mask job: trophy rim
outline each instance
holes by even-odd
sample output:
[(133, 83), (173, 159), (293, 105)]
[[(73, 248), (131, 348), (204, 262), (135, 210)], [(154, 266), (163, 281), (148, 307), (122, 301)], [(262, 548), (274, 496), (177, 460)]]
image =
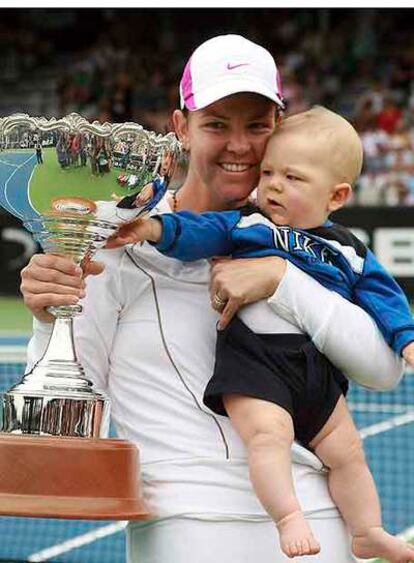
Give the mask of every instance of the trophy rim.
[(52, 132), (58, 130), (63, 130), (69, 133), (90, 133), (103, 138), (112, 138), (116, 141), (125, 134), (132, 133), (151, 144), (162, 147), (165, 146), (173, 150), (181, 150), (182, 146), (174, 131), (163, 134), (148, 130), (138, 123), (128, 121), (120, 123), (115, 123), (107, 122), (102, 123), (97, 120), (90, 121), (78, 113), (73, 112), (59, 118), (53, 117), (48, 118), (43, 116), (32, 116), (28, 114), (16, 112), (6, 116), (0, 117), (0, 135), (8, 133), (18, 126), (27, 126), (42, 132)]
[(89, 497), (61, 497), (55, 496), (51, 498), (33, 495), (7, 494), (0, 493), (0, 515), (3, 516), (74, 519), (79, 520), (150, 520), (156, 516), (151, 513), (142, 499), (117, 499)]

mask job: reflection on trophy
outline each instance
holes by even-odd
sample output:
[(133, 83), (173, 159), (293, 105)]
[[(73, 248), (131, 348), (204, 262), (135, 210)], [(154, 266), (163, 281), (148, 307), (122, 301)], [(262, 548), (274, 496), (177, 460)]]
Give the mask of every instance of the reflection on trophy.
[[(83, 310), (80, 305), (49, 308), (56, 320), (46, 353), (32, 371), (2, 397), (2, 430), (0, 437), (0, 514), (27, 516), (108, 519), (140, 519), (150, 517), (140, 493), (138, 451), (129, 441), (108, 438), (110, 405), (107, 396), (93, 388), (76, 356), (73, 335), (73, 318)], [(91, 257), (121, 225), (147, 215), (164, 195), (171, 177), (180, 145), (172, 133), (162, 136), (145, 130), (136, 123), (110, 124), (90, 123), (75, 113), (61, 119), (34, 118), (21, 114), (0, 118), (0, 205), (19, 218), (47, 253), (63, 254), (79, 264)]]

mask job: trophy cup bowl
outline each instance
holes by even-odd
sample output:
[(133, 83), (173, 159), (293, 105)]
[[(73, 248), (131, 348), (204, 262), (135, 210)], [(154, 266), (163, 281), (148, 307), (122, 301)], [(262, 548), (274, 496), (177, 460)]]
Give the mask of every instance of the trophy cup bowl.
[[(128, 441), (108, 438), (110, 410), (109, 398), (104, 393), (93, 388), (76, 356), (73, 333), (73, 318), (82, 312), (81, 305), (49, 307), (55, 318), (52, 334), (44, 356), (23, 379), (4, 394), (2, 400), (2, 429), (0, 433), (0, 515), (123, 520), (144, 519), (151, 517), (139, 487), (139, 461), (137, 447)], [(0, 119), (0, 206), (19, 218), (46, 252), (64, 255), (80, 265), (94, 254), (121, 225), (147, 215), (165, 193), (180, 149), (175, 134), (158, 135), (135, 123), (109, 124), (91, 123), (74, 113), (60, 119), (15, 114)]]

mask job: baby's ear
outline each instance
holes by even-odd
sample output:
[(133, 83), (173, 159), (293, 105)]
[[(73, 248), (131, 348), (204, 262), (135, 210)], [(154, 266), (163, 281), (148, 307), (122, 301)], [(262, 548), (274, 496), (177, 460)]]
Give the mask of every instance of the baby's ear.
[(350, 198), (352, 194), (352, 186), (348, 183), (342, 183), (334, 186), (331, 192), (328, 204), (328, 211), (332, 212), (343, 207)]

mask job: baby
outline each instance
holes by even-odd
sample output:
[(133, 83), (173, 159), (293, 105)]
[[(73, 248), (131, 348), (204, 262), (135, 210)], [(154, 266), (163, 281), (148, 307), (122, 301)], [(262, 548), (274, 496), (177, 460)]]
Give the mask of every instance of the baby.
[[(122, 228), (112, 246), (145, 240), (152, 242), (164, 254), (182, 260), (194, 260), (222, 255), (241, 257), (276, 255), (285, 258), (304, 270), (324, 285), (366, 309), (375, 320), (389, 344), (414, 366), (414, 324), (407, 300), (397, 284), (364, 245), (345, 228), (329, 221), (329, 214), (343, 206), (351, 195), (353, 183), (360, 173), (363, 155), (361, 142), (354, 128), (342, 117), (320, 106), (288, 118), (277, 128), (269, 142), (261, 167), (261, 174), (257, 192), (257, 207), (247, 206), (241, 210), (196, 214), (186, 211), (158, 216)], [(289, 557), (317, 554), (320, 547), (304, 517), (295, 494), (291, 472), (290, 448), (294, 437), (315, 453), (329, 470), (328, 478), (331, 494), (351, 531), (353, 553), (360, 558), (382, 557), (394, 563), (414, 561), (414, 548), (382, 529), (380, 504), (372, 476), (366, 463), (360, 439), (346, 405), (347, 380), (314, 346), (304, 334), (273, 334), (254, 332), (237, 316), (225, 330), (218, 332), (215, 369), (204, 396), (205, 404), (219, 414), (228, 415), (246, 445), (251, 479), (258, 497), (278, 528), (282, 550)]]

